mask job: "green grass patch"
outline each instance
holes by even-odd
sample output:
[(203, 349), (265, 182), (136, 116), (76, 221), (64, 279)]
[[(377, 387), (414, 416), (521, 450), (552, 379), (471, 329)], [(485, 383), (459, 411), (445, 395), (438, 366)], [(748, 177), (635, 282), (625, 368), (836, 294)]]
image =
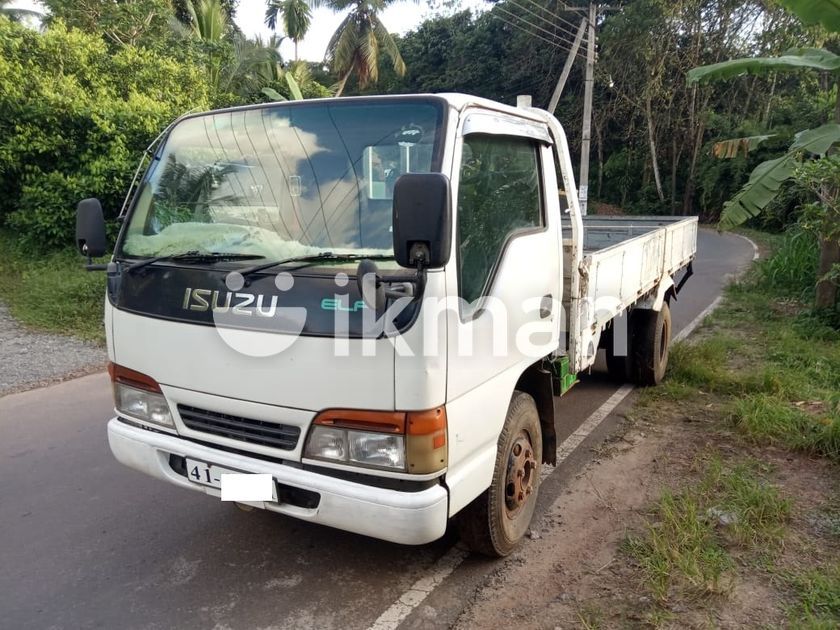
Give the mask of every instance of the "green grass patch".
[(87, 272), (82, 267), (83, 259), (73, 249), (45, 254), (34, 254), (23, 250), (9, 232), (0, 232), (0, 247), (4, 253), (0, 260), (0, 298), (9, 308), (12, 315), (24, 325), (36, 329), (73, 335), (101, 343), (105, 342), (102, 318), (105, 283), (105, 274), (100, 272)]
[(706, 465), (704, 474), (698, 482), (679, 491), (666, 491), (656, 505), (643, 535), (626, 539), (624, 549), (643, 569), (647, 586), (655, 598), (664, 603), (674, 594), (698, 597), (727, 592), (735, 562), (728, 549), (733, 545), (769, 550), (777, 547), (783, 539), (785, 522), (789, 519), (791, 507), (789, 500), (780, 496), (777, 490), (764, 479), (759, 464), (751, 463), (728, 468), (716, 457)]
[[(758, 394), (734, 402), (732, 406), (732, 418), (736, 426), (748, 437), (758, 441), (774, 443), (828, 457), (840, 461), (840, 415), (834, 410), (827, 410), (819, 402), (812, 412), (804, 411), (777, 396)], [(803, 407), (809, 404), (804, 401)]]
[(791, 627), (816, 630), (840, 628), (840, 563), (832, 566), (813, 568), (803, 572), (786, 576), (786, 581), (797, 596), (797, 603), (789, 609), (789, 616)]
[(730, 417), (737, 429), (754, 442), (775, 444), (824, 456), (840, 462), (840, 332), (796, 299), (778, 296), (778, 287), (768, 285), (766, 279), (754, 274), (746, 280), (727, 289), (725, 301), (700, 330), (697, 340), (674, 345), (671, 354), (666, 389), (642, 398), (643, 403), (670, 397), (676, 400), (687, 399), (700, 392), (715, 394), (729, 407)]

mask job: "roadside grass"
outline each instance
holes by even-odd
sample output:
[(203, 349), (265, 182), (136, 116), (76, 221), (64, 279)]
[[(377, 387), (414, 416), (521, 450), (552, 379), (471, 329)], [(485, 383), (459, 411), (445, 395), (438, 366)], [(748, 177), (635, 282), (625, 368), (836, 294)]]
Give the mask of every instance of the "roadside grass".
[(753, 273), (742, 282), (727, 288), (724, 301), (697, 333), (696, 340), (676, 344), (672, 349), (666, 381), (660, 387), (644, 390), (640, 396), (641, 407), (652, 409), (664, 401), (684, 401), (708, 394), (716, 395), (732, 424), (742, 436), (755, 443), (774, 444), (819, 455), (840, 462), (840, 332), (795, 299), (777, 296)]
[(577, 616), (580, 627), (586, 630), (597, 630), (603, 627), (603, 622), (604, 612), (598, 607), (591, 603), (586, 603), (577, 610)]
[(102, 344), (104, 340), (102, 317), (105, 278), (103, 273), (87, 272), (82, 267), (83, 259), (74, 250), (66, 250), (44, 254), (29, 252), (20, 247), (10, 232), (0, 230), (0, 247), (4, 253), (0, 260), (0, 300), (7, 305), (12, 315), (25, 326), (35, 329), (72, 335)]
[(684, 482), (663, 492), (640, 529), (626, 538), (622, 549), (640, 570), (644, 585), (655, 600), (644, 616), (653, 627), (675, 623), (674, 602), (691, 605), (717, 595), (721, 606), (736, 584), (749, 579), (772, 585), (780, 598), (774, 605), (786, 618), (788, 627), (818, 630), (840, 627), (840, 497), (802, 512), (799, 495), (784, 496), (772, 481), (777, 471), (763, 460), (787, 449), (827, 460), (830, 472), (840, 463), (840, 334), (835, 321), (808, 308), (809, 290), (805, 290), (813, 256), (805, 236), (795, 234), (761, 240), (762, 249), (776, 250), (769, 258), (758, 262), (743, 280), (727, 288), (722, 304), (689, 341), (673, 346), (666, 380), (659, 387), (641, 390), (635, 416), (655, 423), (659, 417), (692, 421), (704, 437), (704, 450)]
[(798, 599), (797, 603), (789, 608), (788, 613), (791, 627), (813, 630), (836, 629), (840, 623), (840, 563), (827, 567), (817, 567), (793, 574), (785, 576), (785, 581), (797, 595)]
[(713, 455), (704, 465), (704, 471), (699, 481), (677, 491), (666, 490), (654, 507), (643, 535), (627, 537), (624, 549), (642, 568), (648, 588), (659, 602), (665, 602), (673, 596), (695, 598), (724, 593), (730, 589), (735, 561), (730, 551), (733, 546), (770, 551), (778, 548), (784, 536), (784, 528), (792, 513), (790, 500), (781, 496), (776, 488), (762, 476), (760, 463), (749, 462), (731, 466), (725, 465), (719, 457)]

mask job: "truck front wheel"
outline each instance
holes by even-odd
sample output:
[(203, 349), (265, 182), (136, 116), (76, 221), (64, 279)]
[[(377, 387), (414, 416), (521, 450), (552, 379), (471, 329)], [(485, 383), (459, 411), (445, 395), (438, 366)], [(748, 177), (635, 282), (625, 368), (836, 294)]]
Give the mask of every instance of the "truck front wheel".
[(632, 379), (637, 385), (648, 386), (657, 385), (663, 379), (667, 367), (671, 337), (671, 316), (668, 304), (664, 303), (660, 311), (644, 310), (634, 311), (632, 319), (631, 358), (630, 366)]
[(502, 557), (510, 554), (527, 531), (536, 506), (542, 458), (542, 439), (539, 417), (534, 399), (526, 393), (515, 391), (510, 404), (503, 429), (499, 438), (494, 473), (490, 487), (465, 508), (457, 518), (461, 537), (474, 551), (493, 557)]

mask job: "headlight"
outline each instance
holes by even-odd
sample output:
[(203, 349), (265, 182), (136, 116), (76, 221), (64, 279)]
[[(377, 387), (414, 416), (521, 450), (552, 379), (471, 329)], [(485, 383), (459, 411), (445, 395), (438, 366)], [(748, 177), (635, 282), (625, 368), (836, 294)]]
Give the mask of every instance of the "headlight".
[(393, 435), (316, 425), (312, 429), (306, 446), (305, 457), (400, 471), (405, 471), (405, 444), (403, 435)]
[(169, 407), (163, 395), (139, 389), (120, 383), (114, 383), (115, 406), (118, 411), (135, 418), (148, 422), (174, 428), (174, 424)]
[(158, 384), (155, 380), (146, 375), (113, 363), (109, 363), (108, 370), (112, 380), (115, 403), (117, 411), (139, 420), (171, 428), (175, 427), (171, 412)]
[(322, 412), (314, 419), (304, 450), (304, 457), (356, 466), (399, 472), (422, 474), (434, 473), (445, 469), (447, 460), (446, 433), (446, 413), (444, 407), (424, 411), (394, 412), (332, 409)]

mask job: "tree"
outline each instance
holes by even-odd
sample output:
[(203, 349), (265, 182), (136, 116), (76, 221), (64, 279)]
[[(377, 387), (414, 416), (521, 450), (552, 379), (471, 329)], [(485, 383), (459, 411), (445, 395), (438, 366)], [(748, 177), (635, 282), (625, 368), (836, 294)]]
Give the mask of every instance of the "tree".
[[(735, 59), (692, 69), (688, 74), (689, 83), (737, 77), (747, 73), (786, 72), (808, 69), (831, 73), (836, 93), (835, 123), (799, 132), (789, 150), (782, 156), (759, 164), (752, 173), (748, 182), (724, 207), (719, 224), (721, 228), (730, 228), (760, 214), (777, 195), (785, 182), (794, 176), (796, 165), (809, 155), (824, 159), (833, 145), (840, 141), (840, 101), (840, 57), (824, 49), (802, 48), (789, 50), (783, 55), (775, 57), (759, 57)], [(821, 224), (824, 228), (820, 235), (820, 258), (816, 290), (815, 305), (818, 309), (833, 309), (837, 301), (838, 291), (836, 271), (840, 261), (840, 240), (834, 227), (840, 222), (837, 203), (823, 202), (825, 217)], [(820, 10), (815, 10), (811, 0), (783, 0), (783, 5), (805, 21), (817, 22), (840, 33), (840, 6), (831, 2), (820, 3)], [(835, 197), (827, 191), (837, 189), (837, 181), (826, 181), (824, 200)]]
[(192, 36), (203, 48), (208, 81), (216, 105), (232, 104), (230, 96), (234, 95), (242, 99), (258, 93), (262, 87), (279, 77), (279, 66), (281, 59), (277, 48), (278, 40), (274, 37), (266, 44), (259, 38), (251, 40), (231, 28), (229, 14), (220, 0), (187, 0), (188, 27)]
[(0, 130), (0, 221), (10, 227), (26, 245), (35, 248), (67, 246), (72, 237), (75, 205), (82, 197), (100, 197), (109, 219), (117, 215), (134, 171), (147, 145), (175, 118), (191, 110), (209, 107), (206, 81), (197, 67), (148, 48), (127, 45), (112, 49), (100, 35), (67, 28), (59, 21), (42, 33), (10, 22), (0, 15)]
[(402, 77), (406, 71), (406, 66), (394, 39), (379, 18), (379, 12), (396, 0), (308, 0), (312, 8), (326, 6), (336, 12), (351, 9), (348, 14), (338, 27), (328, 43), (326, 54), (326, 58), (332, 70), (339, 78), (336, 90), (336, 96), (340, 96), (344, 90), (350, 76), (355, 73), (360, 89), (378, 81), (381, 52), (391, 59), (395, 73)]
[(170, 42), (171, 30), (170, 23), (173, 17), (172, 7), (169, 0), (124, 0), (114, 1), (92, 0), (42, 0), (48, 10), (47, 25), (61, 19), (67, 26), (103, 36), (114, 47), (141, 45), (157, 48), (165, 48)]
[[(182, 24), (189, 25), (191, 18), (189, 8), (190, 0), (172, 0), (172, 4), (176, 17)], [(238, 0), (221, 0), (222, 7), (227, 15), (228, 20), (230, 24), (234, 24), (233, 19), (235, 15)]]
[(269, 0), (265, 18), (266, 25), (272, 30), (276, 30), (278, 18), (281, 20), (284, 32), (294, 43), (295, 51), (294, 55), (295, 61), (299, 61), (298, 45), (304, 38), (309, 29), (311, 22), (311, 9), (305, 0)]

